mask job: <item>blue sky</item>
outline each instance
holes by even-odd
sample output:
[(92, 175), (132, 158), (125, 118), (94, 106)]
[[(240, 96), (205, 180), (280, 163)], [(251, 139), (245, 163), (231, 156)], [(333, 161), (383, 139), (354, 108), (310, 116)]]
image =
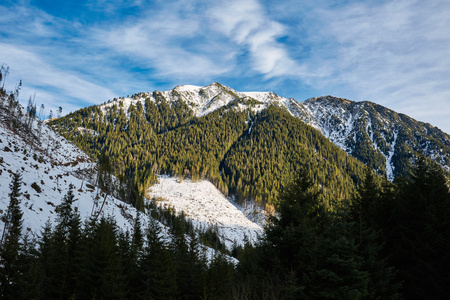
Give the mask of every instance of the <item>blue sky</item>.
[(21, 78), (23, 82), (21, 97), (23, 104), (35, 93), (38, 105), (43, 103), (47, 110), (62, 106), (65, 113), (114, 98), (146, 91), (167, 90), (181, 84), (206, 85), (216, 81), (240, 91), (273, 91), (281, 96), (294, 98), (299, 101), (323, 95), (332, 95), (356, 101), (369, 100), (436, 126), (450, 134), (450, 5), (450, 1), (443, 0), (353, 1), (274, 1), (240, 0), (221, 1), (183, 0), (179, 1), (71, 0), (59, 1), (3, 0), (0, 5), (0, 64), (7, 64), (11, 70), (5, 85), (12, 90)]

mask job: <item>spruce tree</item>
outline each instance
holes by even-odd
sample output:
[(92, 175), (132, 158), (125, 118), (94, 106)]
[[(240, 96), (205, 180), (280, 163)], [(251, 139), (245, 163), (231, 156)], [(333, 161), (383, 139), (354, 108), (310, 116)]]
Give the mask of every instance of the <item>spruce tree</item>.
[(77, 293), (78, 283), (81, 270), (82, 248), (82, 244), (83, 240), (81, 226), (81, 219), (80, 215), (77, 211), (73, 211), (72, 214), (71, 219), (68, 230), (67, 243), (67, 256), (68, 260), (67, 267), (68, 265), (67, 276), (67, 295), (74, 298)]
[(147, 240), (143, 255), (141, 267), (143, 276), (142, 277), (144, 288), (141, 295), (143, 299), (177, 299), (177, 293), (176, 266), (174, 260), (173, 252), (167, 246), (161, 236), (161, 230), (156, 221), (150, 220), (147, 232)]
[(205, 289), (206, 299), (230, 299), (232, 288), (233, 279), (234, 271), (234, 265), (228, 261), (224, 254), (217, 251), (214, 259), (210, 263), (206, 275)]
[(397, 267), (399, 274), (399, 279), (403, 280), (403, 286), (401, 290), (406, 298), (416, 297), (420, 298), (443, 299), (450, 294), (450, 277), (448, 273), (448, 268), (450, 248), (450, 221), (448, 217), (450, 213), (450, 193), (446, 177), (441, 167), (427, 159), (423, 155), (418, 157), (412, 176), (403, 183), (397, 198), (395, 209), (395, 226), (387, 230), (388, 244), (392, 249), (390, 260), (393, 265)]
[(6, 216), (4, 229), (0, 246), (0, 294), (2, 299), (19, 299), (19, 290), (17, 286), (21, 275), (19, 266), (20, 264), (19, 257), (22, 247), (21, 234), (22, 236), (22, 219), (23, 213), (20, 207), (21, 186), (22, 180), (20, 173), (17, 172), (12, 174), (12, 180), (10, 184), (9, 203)]
[(281, 277), (289, 278), (288, 293), (291, 299), (299, 298), (326, 299), (355, 299), (367, 296), (367, 288), (368, 276), (362, 267), (362, 261), (357, 252), (357, 248), (350, 232), (350, 227), (340, 216), (334, 215), (325, 209), (325, 205), (321, 202), (307, 173), (303, 171), (300, 176), (293, 184), (289, 185), (283, 193), (277, 206), (277, 215), (271, 218), (271, 222), (266, 229), (266, 247), (270, 249), (272, 253), (278, 257), (281, 265)]
[(124, 299), (126, 292), (126, 288), (124, 278), (123, 262), (120, 258), (118, 248), (118, 232), (117, 225), (114, 219), (110, 218), (102, 218), (99, 222), (94, 236), (99, 242), (98, 248), (94, 257), (99, 261), (101, 269), (98, 270), (97, 276), (100, 284), (97, 286), (95, 296), (99, 298), (110, 299)]
[(131, 241), (127, 238), (127, 243), (123, 245), (123, 249), (127, 248), (129, 250), (125, 252), (122, 258), (126, 275), (127, 284), (130, 295), (134, 297), (139, 294), (142, 293), (143, 287), (141, 280), (142, 276), (141, 269), (139, 266), (142, 260), (143, 252), (144, 237), (142, 231), (139, 211), (136, 216), (135, 222), (133, 227), (133, 231)]
[[(70, 236), (75, 239), (70, 244), (71, 250), (69, 254), (69, 237), (74, 221), (74, 216), (72, 209), (72, 205), (74, 198), (73, 190), (74, 186), (70, 185), (67, 193), (64, 197), (61, 203), (56, 209), (57, 215), (55, 228), (51, 235), (48, 260), (47, 262), (50, 268), (49, 277), (52, 288), (52, 296), (58, 298), (69, 298), (74, 290), (74, 283), (71, 281), (74, 276), (73, 272), (77, 269), (72, 265), (75, 253), (76, 245), (78, 237)], [(70, 253), (73, 257), (68, 257)], [(78, 235), (78, 233), (72, 232), (74, 234)], [(75, 222), (79, 222), (78, 218)]]
[(364, 181), (359, 185), (351, 204), (348, 216), (348, 225), (352, 226), (358, 253), (363, 260), (362, 269), (369, 273), (368, 291), (370, 298), (387, 298), (394, 299), (399, 297), (398, 292), (399, 284), (395, 278), (395, 268), (388, 265), (386, 251), (383, 251), (385, 244), (382, 232), (382, 221), (379, 215), (385, 215), (389, 212), (384, 211), (383, 192), (372, 170), (367, 166)]
[(25, 235), (23, 242), (23, 249), (19, 257), (21, 274), (20, 279), (18, 282), (20, 295), (17, 299), (40, 299), (42, 295), (41, 286), (40, 287), (41, 279), (41, 270), (39, 262), (39, 252), (37, 248), (36, 240), (28, 235)]
[(42, 298), (46, 299), (50, 298), (53, 286), (52, 267), (50, 263), (52, 255), (52, 248), (53, 246), (51, 242), (52, 238), (52, 226), (50, 220), (47, 220), (44, 226), (40, 237), (38, 242), (39, 246), (38, 259), (38, 263), (40, 270), (40, 278), (41, 294)]
[(74, 196), (73, 192), (74, 186), (70, 183), (68, 193), (64, 197), (60, 205), (56, 209), (57, 214), (55, 231), (59, 231), (64, 238), (67, 238), (74, 216), (72, 206), (74, 200)]

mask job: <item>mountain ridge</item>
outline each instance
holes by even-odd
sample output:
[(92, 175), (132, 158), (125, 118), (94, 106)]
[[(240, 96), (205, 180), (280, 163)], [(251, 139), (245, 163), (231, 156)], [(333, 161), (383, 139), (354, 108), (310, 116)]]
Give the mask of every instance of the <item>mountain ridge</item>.
[(162, 98), (170, 104), (180, 100), (186, 103), (196, 117), (204, 116), (219, 108), (235, 102), (243, 108), (248, 107), (256, 113), (272, 105), (284, 108), (293, 116), (318, 130), (340, 148), (370, 166), (380, 174), (385, 175), (391, 180), (398, 176), (407, 174), (414, 153), (421, 152), (441, 165), (446, 171), (450, 171), (450, 135), (428, 123), (418, 121), (404, 114), (396, 112), (388, 108), (370, 101), (354, 101), (329, 95), (312, 98), (299, 102), (292, 98), (286, 98), (271, 92), (239, 92), (215, 82), (206, 86), (180, 85), (171, 90), (137, 94), (130, 98), (123, 98), (116, 101), (125, 102), (124, 107), (128, 107), (131, 102), (143, 101), (148, 98), (155, 102)]
[(396, 112), (378, 104), (368, 101), (355, 102), (340, 98), (329, 96), (308, 99), (304, 102), (316, 117), (317, 122), (316, 126), (320, 128), (322, 133), (342, 149), (375, 168), (375, 162), (369, 160), (361, 153), (361, 149), (372, 152), (372, 156), (378, 156), (378, 159), (383, 159), (380, 155), (384, 156), (385, 162), (385, 170), (389, 179), (393, 180), (398, 175), (403, 175), (408, 172), (402, 157), (412, 158), (412, 152), (422, 152), (428, 157), (434, 160), (448, 171), (450, 171), (450, 136), (439, 129), (427, 123), (417, 121), (407, 115)]

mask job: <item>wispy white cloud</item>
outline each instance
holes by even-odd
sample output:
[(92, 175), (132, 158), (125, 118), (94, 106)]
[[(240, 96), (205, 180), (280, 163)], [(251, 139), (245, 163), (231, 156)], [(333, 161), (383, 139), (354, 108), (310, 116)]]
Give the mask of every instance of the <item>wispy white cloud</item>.
[(417, 119), (435, 124), (449, 132), (450, 128), (450, 118), (435, 118), (429, 117), (442, 115), (442, 111), (450, 111), (450, 103), (448, 82), (450, 78), (450, 30), (450, 18), (450, 3), (446, 1), (400, 1), (370, 2), (358, 2), (338, 7), (329, 8), (321, 6), (312, 9), (304, 16), (310, 22), (312, 31), (307, 32), (308, 43), (312, 48), (307, 64), (327, 67), (329, 71), (318, 78), (310, 78), (308, 82), (318, 90), (356, 100), (370, 100), (381, 104), (400, 112), (406, 113)]
[(0, 44), (0, 62), (9, 65), (10, 71), (8, 82), (11, 88), (21, 80), (24, 82), (21, 94), (21, 101), (25, 103), (29, 95), (36, 93), (36, 100), (50, 108), (64, 104), (64, 111), (68, 112), (90, 104), (97, 104), (106, 100), (123, 95), (137, 86), (133, 73), (125, 77), (112, 58), (99, 50), (97, 46), (89, 43), (83, 36), (86, 29), (80, 23), (49, 15), (45, 12), (36, 8), (20, 5), (12, 7), (0, 6), (0, 33), (2, 37)]
[(92, 10), (100, 11), (104, 13), (113, 14), (123, 9), (136, 8), (140, 8), (145, 2), (145, 0), (87, 0), (85, 6)]
[(279, 76), (299, 76), (306, 72), (305, 67), (300, 65), (291, 58), (285, 46), (276, 40), (286, 35), (285, 26), (272, 20), (258, 1), (251, 0), (245, 1), (232, 0), (230, 1), (224, 1), (217, 5), (210, 8), (209, 13), (215, 26), (217, 30), (229, 38), (234, 42), (245, 47), (250, 54), (253, 70), (263, 74), (268, 78)]
[(331, 94), (355, 100), (370, 100), (436, 125), (450, 133), (450, 119), (443, 112), (449, 111), (450, 47), (450, 2), (441, 0), (353, 1), (287, 1), (229, 0), (224, 1), (186, 0), (154, 1), (92, 0), (85, 5), (77, 3), (80, 14), (72, 13), (68, 16), (47, 12), (33, 6), (27, 1), (0, 6), (0, 30), (1, 42), (0, 63), (10, 64), (13, 73), (24, 80), (24, 84), (53, 102), (83, 99), (83, 103), (98, 103), (110, 98), (142, 91), (170, 88), (179, 84), (207, 84), (213, 81), (222, 81), (237, 89), (272, 89), (284, 96), (302, 99), (323, 94)]
[(163, 7), (157, 12), (151, 10), (139, 17), (127, 20), (113, 27), (109, 26), (94, 28), (91, 32), (92, 40), (99, 41), (103, 47), (115, 52), (124, 54), (150, 68), (153, 76), (168, 77), (174, 77), (180, 80), (196, 78), (196, 80), (207, 80), (230, 71), (234, 65), (233, 58), (236, 54), (232, 47), (219, 41), (215, 36), (209, 34), (207, 28), (204, 28), (204, 20), (201, 16), (200, 12), (186, 11), (190, 6), (175, 5), (171, 4)]
[(7, 61), (11, 71), (7, 79), (9, 86), (14, 87), (21, 79), (23, 83), (21, 94), (22, 103), (31, 95), (36, 94), (38, 103), (42, 103), (50, 109), (63, 106), (66, 112), (80, 108), (81, 101), (84, 105), (94, 104), (98, 104), (100, 100), (106, 101), (115, 95), (110, 89), (91, 83), (90, 81), (68, 71), (56, 68), (34, 53), (24, 48), (9, 45), (9, 44), (0, 43), (0, 61)]
[(109, 26), (93, 30), (93, 39), (101, 42), (115, 51), (129, 55), (152, 67), (154, 72), (160, 76), (174, 76), (180, 79), (196, 77), (214, 81), (214, 76), (226, 75), (230, 73), (241, 74), (250, 72), (270, 78), (280, 76), (299, 76), (307, 72), (305, 68), (294, 61), (283, 44), (276, 41), (285, 34), (285, 27), (280, 23), (271, 21), (270, 17), (266, 14), (263, 7), (255, 0), (241, 1), (210, 2), (204, 1), (174, 1), (158, 7), (158, 11), (149, 10), (144, 14), (136, 18), (126, 20), (117, 26)]

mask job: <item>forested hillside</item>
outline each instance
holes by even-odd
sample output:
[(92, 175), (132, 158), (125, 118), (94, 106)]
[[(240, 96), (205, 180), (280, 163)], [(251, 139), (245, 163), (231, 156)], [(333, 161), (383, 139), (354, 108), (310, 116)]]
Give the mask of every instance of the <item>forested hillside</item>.
[(271, 106), (262, 110), (251, 109), (259, 104), (256, 100), (240, 99), (233, 101), (203, 116), (196, 117), (188, 104), (181, 99), (169, 103), (155, 92), (153, 96), (155, 103), (150, 98), (130, 104), (127, 109), (123, 108), (123, 101), (114, 101), (107, 105), (86, 108), (51, 122), (54, 127), (88, 153), (95, 160), (102, 150), (109, 158), (113, 173), (124, 181), (132, 179), (142, 192), (155, 181), (155, 174), (167, 174), (195, 179), (207, 178), (226, 194), (236, 195), (238, 199), (253, 199), (261, 203), (273, 203), (284, 184), (304, 166), (313, 174), (315, 181), (324, 189), (323, 198), (339, 200), (348, 196), (362, 177), (363, 165), (334, 145), (316, 130), (291, 115), (283, 107)]

